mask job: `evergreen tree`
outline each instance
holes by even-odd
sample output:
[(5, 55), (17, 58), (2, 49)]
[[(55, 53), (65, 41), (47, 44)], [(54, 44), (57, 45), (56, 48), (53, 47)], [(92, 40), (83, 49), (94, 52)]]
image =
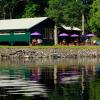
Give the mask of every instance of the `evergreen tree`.
[(91, 28), (92, 32), (94, 32), (98, 34), (100, 37), (99, 31), (100, 33), (100, 19), (99, 21), (100, 17), (100, 0), (95, 0), (92, 5), (91, 7), (92, 7), (91, 11), (90, 12), (90, 17), (89, 24)]
[(30, 4), (30, 2), (26, 4), (24, 9), (22, 17), (35, 17), (36, 16), (36, 12), (38, 8), (38, 5), (33, 3), (32, 1)]

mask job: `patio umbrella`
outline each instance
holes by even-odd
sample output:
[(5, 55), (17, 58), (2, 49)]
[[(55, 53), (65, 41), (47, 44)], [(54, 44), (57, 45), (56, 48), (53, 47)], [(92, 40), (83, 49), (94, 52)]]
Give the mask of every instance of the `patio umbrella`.
[(34, 32), (30, 34), (32, 35), (30, 36), (38, 36), (42, 35), (38, 32)]
[(76, 34), (72, 34), (71, 37), (78, 37), (80, 36)]
[(70, 36), (66, 33), (62, 33), (58, 35), (61, 36), (65, 36), (63, 37)]
[(86, 35), (87, 37), (91, 37), (96, 36), (92, 33)]
[(77, 45), (79, 35), (75, 34), (71, 34), (73, 35), (69, 36), (74, 38), (74, 45)]
[(90, 34), (86, 34), (86, 38), (87, 36), (90, 41), (90, 44), (92, 44), (91, 37), (95, 36), (95, 34), (91, 33)]

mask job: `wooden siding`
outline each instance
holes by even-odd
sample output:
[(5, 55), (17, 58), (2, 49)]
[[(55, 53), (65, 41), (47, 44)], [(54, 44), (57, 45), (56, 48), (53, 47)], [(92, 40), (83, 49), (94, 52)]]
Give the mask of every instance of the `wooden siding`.
[(10, 42), (8, 43), (13, 44), (15, 42), (27, 42), (29, 45), (30, 41), (30, 32), (27, 32), (23, 33), (8, 33), (0, 34), (0, 42)]

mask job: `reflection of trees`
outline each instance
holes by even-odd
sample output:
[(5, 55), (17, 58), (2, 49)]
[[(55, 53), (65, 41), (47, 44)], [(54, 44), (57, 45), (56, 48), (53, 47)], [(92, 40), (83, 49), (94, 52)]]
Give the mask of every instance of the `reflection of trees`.
[(69, 67), (73, 65), (78, 65), (78, 66), (82, 65), (80, 66), (85, 65), (92, 65), (90, 66), (97, 64), (97, 63), (100, 64), (100, 59), (94, 58), (85, 58), (77, 59), (73, 58), (59, 59), (50, 59), (46, 58), (38, 59), (35, 58), (31, 59), (33, 58), (27, 59), (19, 59), (15, 58), (17, 59), (12, 59), (8, 60), (10, 59), (6, 60), (2, 60), (0, 61), (0, 65), (6, 66), (10, 65), (14, 66), (27, 65), (32, 66), (37, 65), (42, 66), (40, 65), (45, 66), (49, 67), (47, 65), (54, 67), (52, 66), (56, 65), (58, 67), (59, 67), (63, 68), (62, 67), (64, 68), (69, 66)]
[[(6, 67), (0, 67), (0, 73), (1, 75), (5, 74), (11, 76), (15, 75), (16, 76), (20, 76), (17, 78), (22, 78), (30, 80), (30, 79), (34, 77), (32, 77), (32, 73), (36, 75), (38, 70), (36, 69), (39, 67), (39, 73), (40, 77), (39, 78), (39, 82), (40, 82), (46, 85), (50, 91), (48, 92), (49, 98), (49, 100), (100, 100), (100, 70), (99, 66), (100, 65), (96, 66), (96, 70), (94, 65), (88, 65), (86, 64), (85, 66), (81, 65), (72, 65), (60, 66), (58, 67), (55, 63), (55, 66), (45, 65), (47, 66), (42, 65), (43, 67), (35, 66), (31, 68), (29, 66), (11, 67), (12, 66)], [(71, 70), (75, 70), (81, 73), (82, 77), (80, 78), (84, 80), (80, 80), (76, 83), (74, 83), (64, 84), (64, 85), (59, 83), (60, 79), (59, 75), (64, 72), (71, 71)], [(82, 85), (84, 86), (83, 90), (83, 94), (81, 93), (82, 91)], [(55, 82), (54, 80), (55, 78)], [(30, 98), (29, 100), (31, 100)], [(55, 83), (57, 84), (54, 84)]]
[(54, 86), (54, 69), (52, 68), (43, 67), (42, 69), (41, 67), (41, 76), (40, 81), (43, 85), (44, 84), (49, 88), (55, 87)]
[(100, 68), (99, 64), (97, 67), (96, 65), (96, 71), (94, 75), (93, 77), (92, 75), (93, 79), (89, 81), (89, 88), (90, 86), (89, 91), (89, 98), (90, 96), (89, 100), (100, 100), (100, 70), (99, 66)]
[(53, 91), (49, 93), (49, 100), (82, 100), (81, 93), (80, 95), (81, 91), (81, 87), (80, 83), (74, 83), (76, 84), (72, 84), (60, 85), (56, 85)]
[[(90, 84), (89, 84), (89, 80), (91, 76), (90, 76), (90, 74), (92, 75), (92, 73), (90, 73), (91, 72), (91, 66), (81, 66), (81, 86), (82, 86), (82, 100), (89, 100), (89, 93), (90, 91), (89, 91), (90, 86), (89, 86)], [(92, 72), (93, 72), (93, 69), (92, 69)], [(92, 67), (93, 67), (93, 66)], [(90, 71), (90, 72), (89, 72)]]

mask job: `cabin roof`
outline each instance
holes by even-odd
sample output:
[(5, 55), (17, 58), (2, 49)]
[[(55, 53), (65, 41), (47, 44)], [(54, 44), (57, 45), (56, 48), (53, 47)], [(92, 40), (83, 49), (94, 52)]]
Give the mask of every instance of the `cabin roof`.
[(12, 19), (0, 20), (0, 30), (19, 30), (22, 29), (20, 30), (24, 29), (22, 30), (27, 29), (29, 29), (40, 23), (48, 18), (49, 17), (36, 17), (32, 18), (26, 18), (16, 19)]
[(77, 31), (81, 31), (81, 29), (77, 27), (73, 26), (74, 27), (68, 26), (64, 26), (66, 25), (61, 24), (61, 27), (65, 29), (66, 30), (72, 30)]

